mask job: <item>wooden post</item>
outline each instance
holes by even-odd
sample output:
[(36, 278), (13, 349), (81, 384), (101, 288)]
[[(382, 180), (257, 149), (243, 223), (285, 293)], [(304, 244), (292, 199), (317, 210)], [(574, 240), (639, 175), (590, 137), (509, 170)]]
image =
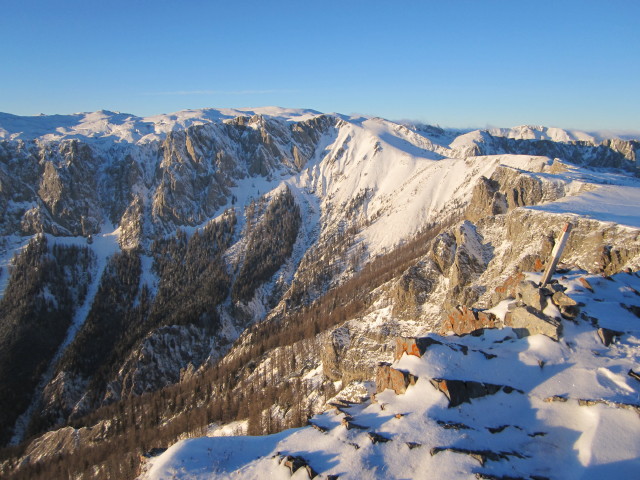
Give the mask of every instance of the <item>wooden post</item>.
[(551, 255), (551, 260), (545, 270), (540, 286), (544, 287), (550, 280), (555, 271), (557, 265), (561, 257), (562, 253), (564, 249), (573, 225), (570, 223), (566, 223), (564, 226), (563, 231), (559, 240), (555, 245)]

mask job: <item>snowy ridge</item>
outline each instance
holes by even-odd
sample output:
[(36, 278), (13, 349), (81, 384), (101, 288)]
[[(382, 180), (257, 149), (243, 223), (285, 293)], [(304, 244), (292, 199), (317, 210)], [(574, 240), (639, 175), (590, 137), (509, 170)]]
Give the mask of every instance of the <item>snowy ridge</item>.
[(543, 212), (559, 214), (569, 213), (606, 222), (611, 222), (635, 228), (640, 228), (640, 219), (637, 213), (640, 202), (640, 189), (636, 186), (619, 186), (603, 185), (592, 191), (581, 193), (580, 195), (562, 198), (553, 203), (532, 207), (530, 209)]
[[(251, 116), (260, 115), (287, 122), (298, 122), (311, 119), (323, 113), (314, 110), (286, 108), (272, 106), (241, 109), (224, 108), (220, 109), (210, 108), (185, 110), (173, 113), (141, 117), (130, 114), (104, 110), (61, 115), (21, 116), (0, 112), (0, 139), (14, 140), (19, 139), (23, 140), (40, 138), (46, 141), (60, 140), (66, 138), (84, 138), (89, 139), (112, 138), (117, 141), (132, 143), (144, 143), (162, 139), (171, 131), (209, 123), (219, 123), (241, 116)], [(588, 132), (551, 127), (525, 125), (509, 128), (492, 128), (485, 130), (475, 130), (465, 134), (459, 130), (439, 130), (436, 126), (424, 129), (408, 124), (417, 131), (414, 135), (421, 135), (433, 144), (448, 147), (456, 137), (461, 137), (457, 144), (476, 137), (483, 131), (493, 136), (524, 140), (548, 140), (556, 142), (567, 142), (578, 141), (599, 143), (606, 139), (617, 138), (628, 140), (640, 138), (640, 132), (618, 132), (614, 131)], [(378, 118), (332, 114), (348, 122), (359, 123), (365, 120), (383, 120)]]
[(67, 115), (45, 115), (25, 117), (0, 112), (0, 139), (21, 140), (40, 138), (46, 141), (53, 141), (71, 138), (96, 139), (107, 138), (129, 143), (144, 143), (164, 139), (167, 133), (177, 129), (184, 129), (190, 126), (211, 123), (217, 123), (240, 116), (262, 115), (286, 121), (302, 121), (321, 114), (312, 110), (288, 109), (277, 107), (264, 107), (252, 109), (208, 109), (186, 110), (170, 114), (165, 114), (146, 117), (139, 117), (129, 114), (102, 110), (94, 112), (78, 113)]
[[(486, 330), (482, 336), (444, 337), (428, 335), (433, 342), (422, 358), (405, 354), (392, 367), (415, 375), (418, 381), (401, 396), (388, 389), (376, 395), (376, 400), (354, 405), (343, 404), (310, 420), (317, 428), (308, 427), (263, 437), (225, 437), (192, 439), (179, 442), (151, 462), (141, 480), (177, 479), (268, 478), (309, 478), (304, 468), (293, 475), (282, 459), (288, 455), (302, 459), (323, 479), (333, 474), (345, 479), (417, 478), (426, 471), (432, 479), (466, 479), (475, 474), (522, 478), (634, 478), (640, 465), (640, 382), (626, 373), (640, 362), (640, 324), (636, 315), (622, 305), (637, 301), (640, 280), (636, 274), (619, 274), (609, 279), (576, 272), (558, 279), (572, 298), (583, 303), (585, 316), (574, 324), (563, 319), (564, 334), (558, 343), (541, 334), (518, 339), (511, 329)], [(507, 387), (497, 393), (454, 406), (430, 383), (431, 378), (480, 382)], [(608, 347), (604, 346), (591, 322), (621, 332), (618, 340)], [(591, 293), (579, 279), (584, 277), (594, 289)]]
[(566, 130), (559, 128), (553, 127), (523, 125), (511, 128), (496, 128), (487, 130), (491, 135), (496, 136), (522, 140), (548, 140), (556, 142), (569, 142), (574, 141), (597, 142), (602, 140), (588, 133), (572, 130)]

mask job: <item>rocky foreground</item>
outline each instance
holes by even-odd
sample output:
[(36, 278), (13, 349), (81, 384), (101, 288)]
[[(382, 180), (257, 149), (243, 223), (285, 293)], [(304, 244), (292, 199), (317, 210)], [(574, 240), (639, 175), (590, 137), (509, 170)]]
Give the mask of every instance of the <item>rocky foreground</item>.
[(468, 313), (477, 320), (452, 316), (449, 326), (459, 331), (444, 336), (435, 334), (417, 338), (387, 339), (395, 344), (395, 362), (378, 366), (376, 382), (369, 382), (372, 395), (361, 403), (334, 400), (329, 411), (311, 418), (309, 427), (264, 437), (225, 437), (190, 439), (179, 443), (148, 463), (142, 480), (173, 479), (257, 478), (417, 478), (427, 475), (433, 478), (519, 478), (526, 479), (563, 478), (633, 478), (640, 466), (640, 368), (640, 279), (637, 273), (621, 273), (611, 277), (588, 275), (578, 270), (557, 276), (548, 290), (534, 287), (539, 275), (530, 274), (513, 288), (517, 293), (490, 311)]

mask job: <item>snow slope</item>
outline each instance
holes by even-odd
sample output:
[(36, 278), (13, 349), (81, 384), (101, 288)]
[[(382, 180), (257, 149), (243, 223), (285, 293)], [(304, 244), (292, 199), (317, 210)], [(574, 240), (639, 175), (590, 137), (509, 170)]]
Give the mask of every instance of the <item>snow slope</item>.
[[(640, 365), (640, 319), (625, 306), (640, 303), (640, 279), (637, 274), (619, 274), (607, 279), (577, 271), (558, 278), (572, 298), (584, 304), (585, 317), (574, 324), (563, 319), (564, 334), (558, 343), (540, 334), (518, 339), (511, 329), (487, 330), (480, 336), (429, 336), (440, 344), (432, 344), (422, 358), (405, 355), (393, 366), (419, 377), (403, 396), (388, 390), (377, 394), (375, 402), (343, 406), (310, 419), (318, 428), (307, 427), (264, 437), (226, 437), (189, 439), (178, 443), (150, 462), (141, 480), (309, 478), (304, 468), (293, 474), (281, 463), (284, 455), (301, 456), (322, 479), (334, 474), (343, 479), (429, 478), (440, 479), (468, 479), (474, 474), (524, 478), (585, 479), (636, 478), (640, 463), (640, 382), (627, 373)], [(450, 408), (447, 398), (428, 381), (434, 378), (480, 381), (512, 388)], [(621, 337), (608, 348), (599, 340), (593, 318), (600, 326), (621, 331)], [(581, 276), (593, 286), (593, 293), (582, 285)], [(343, 421), (348, 416), (354, 427), (348, 430)]]
[(562, 214), (569, 213), (595, 219), (604, 222), (611, 222), (636, 228), (640, 228), (640, 217), (638, 213), (640, 206), (640, 187), (603, 185), (592, 191), (584, 192), (579, 195), (563, 198), (551, 203), (530, 208), (534, 210)]

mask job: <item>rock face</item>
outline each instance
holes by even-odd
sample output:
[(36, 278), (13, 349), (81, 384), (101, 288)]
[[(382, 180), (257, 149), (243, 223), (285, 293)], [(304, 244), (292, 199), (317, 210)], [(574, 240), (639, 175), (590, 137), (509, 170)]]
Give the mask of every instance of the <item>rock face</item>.
[(29, 444), (25, 450), (24, 455), (30, 462), (34, 463), (54, 457), (62, 452), (70, 453), (77, 449), (79, 446), (89, 444), (98, 444), (105, 436), (109, 431), (111, 427), (110, 422), (102, 422), (92, 427), (83, 427), (78, 429), (70, 427), (66, 427), (46, 433)]
[(506, 213), (508, 209), (507, 199), (504, 193), (499, 191), (500, 185), (497, 180), (489, 179), (481, 176), (480, 180), (473, 190), (471, 202), (465, 213), (465, 217), (472, 222), (476, 222), (481, 219), (490, 216)]
[(434, 281), (433, 274), (437, 270), (438, 266), (432, 261), (428, 259), (410, 268), (401, 278), (395, 287), (393, 294), (394, 298), (394, 312), (396, 315), (409, 316), (415, 315), (419, 310), (419, 306), (423, 304), (426, 300), (428, 295), (432, 290)]
[[(180, 380), (181, 372), (184, 365), (200, 365), (205, 362), (214, 349), (214, 337), (209, 336), (205, 330), (194, 326), (166, 326), (155, 330), (147, 336), (129, 356), (121, 368), (113, 382), (109, 383), (107, 400), (116, 399), (133, 394), (139, 395), (143, 393), (156, 390), (167, 384), (174, 383)], [(210, 342), (201, 342), (201, 338), (209, 338)]]
[[(394, 304), (394, 315), (412, 318), (419, 316), (425, 304), (430, 296), (440, 295), (444, 297), (442, 304), (446, 310), (451, 310), (460, 304), (471, 304), (478, 298), (480, 291), (472, 286), (474, 282), (486, 268), (487, 252), (484, 242), (475, 225), (467, 220), (451, 228), (453, 232), (444, 232), (435, 238), (427, 255), (415, 266), (408, 269), (399, 280), (393, 290)], [(446, 287), (443, 283), (443, 278), (447, 280)]]
[(400, 333), (391, 326), (378, 330), (371, 330), (361, 327), (355, 322), (347, 322), (346, 324), (331, 331), (322, 343), (322, 356), (323, 372), (326, 377), (334, 381), (342, 381), (345, 385), (353, 381), (365, 381), (371, 379), (375, 374), (376, 366), (380, 360), (391, 360), (393, 355), (391, 347), (385, 340)]
[(106, 150), (102, 143), (63, 139), (58, 141), (29, 140), (18, 142), (0, 142), (0, 205), (6, 213), (0, 224), (0, 232), (25, 234), (48, 233), (55, 235), (86, 236), (99, 233), (106, 220), (123, 228), (122, 248), (134, 248), (155, 235), (173, 232), (177, 227), (198, 225), (211, 218), (221, 206), (227, 204), (233, 187), (242, 179), (255, 175), (266, 177), (277, 171), (298, 172), (314, 154), (321, 138), (336, 126), (337, 118), (329, 116), (317, 116), (310, 120), (289, 124), (259, 115), (173, 130), (163, 139), (141, 144), (115, 143)]
[(340, 367), (343, 362), (343, 356), (350, 344), (351, 339), (349, 329), (345, 327), (340, 327), (332, 331), (324, 342), (322, 354), (323, 372), (325, 376), (333, 381), (337, 381), (342, 379), (342, 373)]

